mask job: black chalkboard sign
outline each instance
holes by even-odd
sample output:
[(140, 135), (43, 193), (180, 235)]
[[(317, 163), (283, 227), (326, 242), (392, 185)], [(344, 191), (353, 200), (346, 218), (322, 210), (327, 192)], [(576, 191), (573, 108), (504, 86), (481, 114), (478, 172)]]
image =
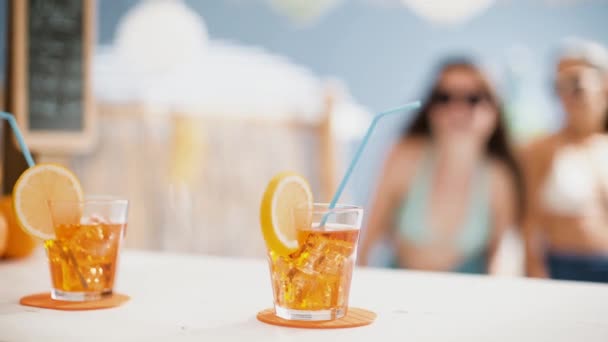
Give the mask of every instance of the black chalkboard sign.
[(13, 0), (11, 4), (13, 17), (12, 57), (14, 62), (12, 92), (16, 98), (14, 111), (31, 148), (36, 151), (75, 152), (88, 149), (92, 143), (94, 118), (92, 111), (91, 87), (90, 83), (91, 56), (93, 44), (93, 14), (94, 5), (92, 0)]
[(29, 129), (34, 130), (40, 129), (51, 130), (74, 130), (79, 131), (83, 129), (83, 47), (83, 4), (81, 0), (29, 0), (28, 35), (29, 39), (28, 54), (28, 79)]

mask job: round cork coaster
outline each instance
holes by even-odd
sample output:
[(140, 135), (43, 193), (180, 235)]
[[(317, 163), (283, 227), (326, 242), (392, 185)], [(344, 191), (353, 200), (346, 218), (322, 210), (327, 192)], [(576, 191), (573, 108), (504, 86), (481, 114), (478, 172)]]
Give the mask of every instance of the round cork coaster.
[(93, 310), (117, 307), (127, 302), (130, 298), (129, 296), (115, 293), (105, 298), (99, 300), (78, 302), (54, 300), (49, 292), (41, 293), (29, 295), (21, 298), (19, 303), (22, 305), (41, 308), (50, 309), (72, 311)]
[(374, 312), (359, 308), (349, 308), (346, 315), (340, 319), (328, 321), (304, 321), (288, 320), (280, 318), (275, 315), (274, 309), (270, 308), (259, 312), (257, 315), (257, 319), (262, 322), (273, 325), (296, 328), (319, 329), (327, 329), (348, 328), (359, 327), (371, 324), (377, 316)]

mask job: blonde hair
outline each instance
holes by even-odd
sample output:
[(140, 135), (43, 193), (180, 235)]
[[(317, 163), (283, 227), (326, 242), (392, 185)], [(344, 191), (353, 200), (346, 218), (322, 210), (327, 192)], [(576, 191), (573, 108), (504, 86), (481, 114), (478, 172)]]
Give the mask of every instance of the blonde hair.
[(557, 53), (557, 65), (562, 61), (569, 60), (576, 60), (584, 62), (586, 64), (599, 70), (604, 74), (608, 74), (608, 50), (602, 45), (594, 41), (579, 38), (571, 37), (570, 38), (566, 38), (558, 48)]

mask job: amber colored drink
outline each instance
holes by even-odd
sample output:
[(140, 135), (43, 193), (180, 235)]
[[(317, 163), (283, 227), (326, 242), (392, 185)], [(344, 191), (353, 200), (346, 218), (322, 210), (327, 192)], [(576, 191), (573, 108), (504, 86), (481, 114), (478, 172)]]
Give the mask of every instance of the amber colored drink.
[(100, 223), (96, 224), (73, 224), (55, 225), (55, 231), (56, 239), (44, 241), (48, 257), (53, 290), (55, 296), (64, 297), (73, 297), (75, 293), (83, 300), (99, 299), (99, 298), (112, 293), (116, 270), (119, 247), (127, 224), (113, 224)]
[(299, 250), (288, 256), (279, 256), (269, 250), (269, 260), (276, 312), (280, 316), (289, 315), (290, 319), (305, 320), (314, 320), (324, 316), (328, 319), (334, 319), (344, 316), (347, 310), (351, 277), (355, 262), (356, 248), (359, 230), (347, 225), (329, 225), (323, 229), (298, 230)]

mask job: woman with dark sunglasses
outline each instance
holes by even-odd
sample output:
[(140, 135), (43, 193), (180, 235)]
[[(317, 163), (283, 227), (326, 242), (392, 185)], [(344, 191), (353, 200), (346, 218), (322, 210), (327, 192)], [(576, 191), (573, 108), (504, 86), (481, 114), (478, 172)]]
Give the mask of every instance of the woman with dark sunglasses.
[(367, 228), (361, 244), (359, 259), (362, 265), (368, 264), (371, 251), (383, 237), (388, 237), (395, 250), (394, 266), (411, 269), (473, 273), (493, 272), (496, 267), (494, 262), (499, 243), (506, 229), (516, 223), (521, 184), (518, 170), (507, 143), (500, 104), (482, 73), (471, 61), (455, 60), (444, 64), (436, 77), (436, 82), (413, 123), (392, 150), (385, 164), (372, 207)]
[(555, 90), (566, 113), (564, 126), (559, 132), (534, 142), (525, 148), (523, 162), (528, 191), (526, 216), (523, 224), (526, 243), (526, 267), (528, 275), (538, 277), (550, 277), (556, 279), (608, 282), (608, 51), (598, 44), (584, 41), (570, 41), (561, 49), (556, 69)]

